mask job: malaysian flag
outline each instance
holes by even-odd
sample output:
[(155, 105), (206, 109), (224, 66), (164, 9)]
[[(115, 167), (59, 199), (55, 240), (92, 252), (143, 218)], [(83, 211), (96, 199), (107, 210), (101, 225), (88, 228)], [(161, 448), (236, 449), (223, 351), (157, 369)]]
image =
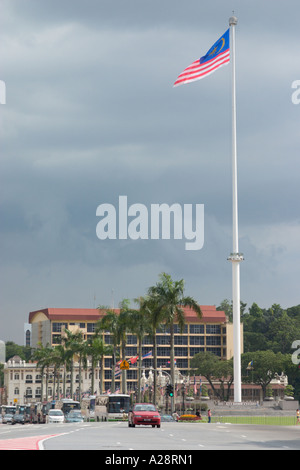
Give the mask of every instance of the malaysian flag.
[(214, 72), (219, 68), (229, 63), (230, 59), (230, 47), (229, 28), (215, 43), (209, 50), (206, 55), (195, 61), (180, 74), (174, 84), (174, 87), (184, 84), (199, 80), (209, 75)]

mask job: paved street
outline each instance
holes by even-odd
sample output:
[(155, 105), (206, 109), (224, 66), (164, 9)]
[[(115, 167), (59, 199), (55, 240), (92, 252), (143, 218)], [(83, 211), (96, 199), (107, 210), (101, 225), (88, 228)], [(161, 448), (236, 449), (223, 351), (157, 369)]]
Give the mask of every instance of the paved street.
[(177, 423), (163, 423), (161, 428), (144, 427), (128, 428), (127, 423), (118, 422), (114, 423), (93, 423), (50, 425), (28, 425), (22, 426), (0, 425), (0, 449), (12, 449), (25, 448), (52, 450), (100, 450), (109, 452), (132, 451), (147, 450), (169, 450), (176, 453), (187, 451), (212, 450), (300, 450), (300, 426), (261, 426), (252, 425)]

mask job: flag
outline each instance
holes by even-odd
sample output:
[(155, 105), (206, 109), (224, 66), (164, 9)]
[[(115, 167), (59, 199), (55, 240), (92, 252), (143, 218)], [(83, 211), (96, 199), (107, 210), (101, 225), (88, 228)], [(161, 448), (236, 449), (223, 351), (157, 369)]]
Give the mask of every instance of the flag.
[(195, 396), (197, 394), (197, 390), (196, 379), (194, 375), (194, 392)]
[(196, 60), (179, 75), (175, 82), (173, 86), (175, 87), (185, 83), (189, 83), (194, 81), (199, 80), (209, 75), (215, 71), (219, 68), (229, 63), (230, 59), (230, 47), (229, 28), (214, 44), (209, 50), (206, 55)]
[(137, 357), (133, 357), (128, 360), (128, 362), (130, 362), (132, 364), (136, 363), (139, 356), (135, 356)]
[(253, 367), (253, 360), (249, 362), (247, 368), (245, 369), (252, 369)]
[[(176, 359), (174, 359), (174, 365), (176, 365)], [(167, 361), (168, 366), (170, 363), (170, 361)]]
[(152, 350), (150, 351), (144, 355), (142, 356), (142, 360), (143, 359), (147, 358), (152, 357)]

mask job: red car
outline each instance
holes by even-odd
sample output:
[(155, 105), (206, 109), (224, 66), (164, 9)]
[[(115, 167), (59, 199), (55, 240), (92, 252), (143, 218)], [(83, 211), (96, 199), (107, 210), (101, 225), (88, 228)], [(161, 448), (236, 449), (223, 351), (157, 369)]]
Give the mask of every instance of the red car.
[(135, 427), (135, 425), (152, 425), (152, 427), (160, 427), (161, 419), (160, 415), (157, 409), (153, 404), (147, 403), (138, 403), (134, 405), (133, 409), (129, 411), (128, 418), (128, 427)]

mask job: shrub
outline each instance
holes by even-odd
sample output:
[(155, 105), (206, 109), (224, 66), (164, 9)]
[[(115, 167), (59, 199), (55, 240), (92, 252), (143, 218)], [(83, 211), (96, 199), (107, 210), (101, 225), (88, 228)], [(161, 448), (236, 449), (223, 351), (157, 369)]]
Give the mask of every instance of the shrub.
[(192, 414), (184, 414), (186, 415), (182, 415), (179, 417), (179, 421), (197, 421), (202, 419), (197, 416)]

